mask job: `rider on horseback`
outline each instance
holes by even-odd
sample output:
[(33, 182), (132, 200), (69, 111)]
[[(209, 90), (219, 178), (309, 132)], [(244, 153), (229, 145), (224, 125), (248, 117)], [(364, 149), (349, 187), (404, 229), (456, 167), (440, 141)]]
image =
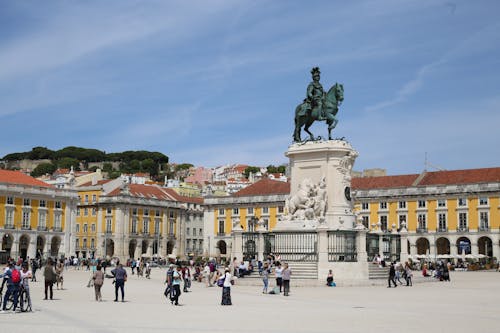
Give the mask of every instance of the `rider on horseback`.
[(307, 109), (306, 107), (308, 113), (311, 114), (316, 111), (318, 115), (318, 120), (324, 120), (325, 117), (322, 104), (323, 104), (324, 91), (322, 86), (320, 82), (319, 83), (320, 77), (320, 72), (319, 67), (314, 67), (311, 71), (313, 82), (310, 83), (307, 88), (307, 99), (306, 97)]

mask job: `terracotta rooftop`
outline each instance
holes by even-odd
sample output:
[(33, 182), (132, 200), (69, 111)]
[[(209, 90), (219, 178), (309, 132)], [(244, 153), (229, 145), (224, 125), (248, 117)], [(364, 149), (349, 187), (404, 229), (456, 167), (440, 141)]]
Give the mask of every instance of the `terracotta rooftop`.
[[(500, 167), (496, 168), (487, 168), (444, 171), (426, 172), (415, 186), (456, 185), (495, 182), (500, 182)], [(389, 176), (352, 178), (352, 188), (362, 190), (374, 189), (411, 187), (420, 175), (415, 174), (409, 175)]]
[(268, 178), (264, 178), (245, 188), (231, 195), (235, 197), (250, 196), (265, 195), (282, 194), (290, 194), (290, 183), (286, 182), (272, 180)]
[[(130, 195), (149, 199), (157, 199), (174, 201), (190, 203), (194, 203), (203, 204), (203, 198), (195, 197), (187, 197), (179, 195), (178, 193), (171, 189), (161, 187), (156, 185), (128, 184)], [(106, 196), (117, 196), (121, 194), (122, 188), (116, 188)]]
[[(102, 185), (111, 181), (113, 180), (107, 179), (102, 179), (104, 180), (100, 180), (96, 182), (97, 183), (93, 185), (95, 186), (96, 185)], [(92, 185), (92, 181), (90, 181), (85, 183), (84, 183), (78, 186), (81, 187), (94, 186)]]
[(36, 179), (21, 172), (17, 171), (4, 170), (0, 170), (0, 183), (7, 183), (14, 184), (31, 186), (38, 187), (46, 187), (53, 188), (53, 186), (46, 183), (40, 180)]
[(388, 176), (372, 177), (360, 177), (352, 178), (351, 185), (353, 189), (358, 190), (364, 190), (382, 188), (395, 188), (408, 187), (412, 185), (414, 181), (418, 178), (419, 174), (413, 174), (409, 175)]

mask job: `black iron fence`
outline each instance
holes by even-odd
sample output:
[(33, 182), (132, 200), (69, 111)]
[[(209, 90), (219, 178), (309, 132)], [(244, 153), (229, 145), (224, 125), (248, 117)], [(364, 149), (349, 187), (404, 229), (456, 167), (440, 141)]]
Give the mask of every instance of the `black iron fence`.
[(356, 231), (328, 231), (328, 260), (335, 262), (357, 262), (356, 239)]
[(270, 249), (272, 253), (280, 256), (282, 261), (317, 262), (318, 258), (317, 251), (317, 233), (315, 232), (306, 233), (302, 232), (275, 232), (271, 234), (274, 239), (274, 249), (272, 245)]
[(258, 237), (258, 233), (243, 233), (242, 237), (242, 248), (243, 256), (244, 260), (248, 260), (257, 259), (257, 251)]
[(366, 240), (366, 249), (368, 261), (372, 261), (379, 252), (379, 235), (377, 234), (373, 234), (367, 233)]

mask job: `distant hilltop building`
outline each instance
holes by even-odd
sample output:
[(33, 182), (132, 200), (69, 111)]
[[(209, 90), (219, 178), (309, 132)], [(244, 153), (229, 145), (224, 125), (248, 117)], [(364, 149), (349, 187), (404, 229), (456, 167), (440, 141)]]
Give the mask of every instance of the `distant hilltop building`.
[(189, 175), (184, 179), (186, 183), (196, 184), (200, 184), (201, 185), (207, 182), (211, 182), (213, 178), (213, 170), (209, 168), (201, 167), (194, 167), (189, 169)]
[(143, 185), (147, 183), (147, 182), (151, 182), (151, 177), (149, 173), (136, 173), (132, 174), (121, 174), (120, 178), (126, 183), (129, 184), (141, 184)]
[(81, 185), (81, 184), (89, 182), (97, 182), (103, 180), (103, 175), (100, 169), (98, 169), (94, 172), (86, 171), (75, 171), (71, 168), (72, 169), (58, 169), (51, 175), (46, 175), (36, 178), (43, 181), (48, 184), (52, 185), (57, 188), (66, 188), (66, 189)]

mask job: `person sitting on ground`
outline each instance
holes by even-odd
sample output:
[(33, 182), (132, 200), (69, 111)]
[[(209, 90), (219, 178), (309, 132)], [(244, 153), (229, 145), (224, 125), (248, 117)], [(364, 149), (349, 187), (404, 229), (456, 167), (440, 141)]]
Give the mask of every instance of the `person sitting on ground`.
[(333, 277), (333, 273), (331, 269), (330, 269), (328, 274), (327, 277), (327, 286), (333, 286), (333, 279), (334, 281)]

